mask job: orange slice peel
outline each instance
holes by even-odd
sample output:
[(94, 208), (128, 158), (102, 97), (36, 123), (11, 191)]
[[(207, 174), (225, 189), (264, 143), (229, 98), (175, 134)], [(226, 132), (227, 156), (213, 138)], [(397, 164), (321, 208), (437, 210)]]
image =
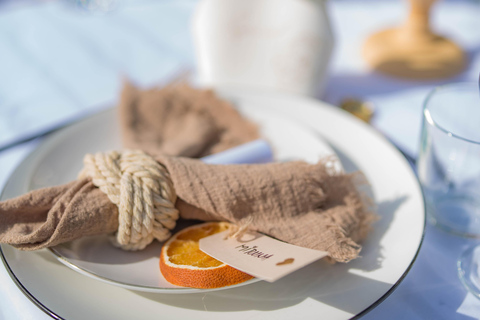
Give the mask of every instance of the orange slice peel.
[(207, 289), (217, 288), (234, 285), (252, 279), (253, 277), (209, 256), (199, 249), (199, 239), (230, 229), (232, 225), (225, 222), (209, 222), (189, 227), (180, 231), (171, 237), (162, 247), (160, 258), (160, 269), (165, 279), (169, 282), (175, 285), (187, 287)]

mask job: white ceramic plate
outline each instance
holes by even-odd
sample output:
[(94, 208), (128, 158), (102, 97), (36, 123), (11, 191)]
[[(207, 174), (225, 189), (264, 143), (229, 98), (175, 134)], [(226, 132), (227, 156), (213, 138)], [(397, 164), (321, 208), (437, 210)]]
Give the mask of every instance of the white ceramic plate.
[[(237, 319), (253, 318), (272, 319), (310, 318), (345, 319), (360, 316), (382, 301), (398, 284), (411, 267), (422, 242), (425, 219), (424, 203), (418, 183), (406, 160), (383, 138), (366, 125), (340, 110), (317, 101), (286, 95), (275, 95), (224, 90), (223, 94), (236, 102), (242, 112), (254, 116), (261, 113), (290, 122), (308, 132), (313, 140), (326, 141), (338, 155), (346, 171), (362, 170), (371, 184), (371, 190), (381, 218), (364, 245), (362, 257), (347, 264), (330, 265), (322, 261), (312, 264), (274, 283), (260, 282), (227, 290), (176, 295), (129, 290), (87, 277), (64, 266), (47, 251), (23, 252), (2, 244), (2, 257), (9, 272), (25, 293), (50, 315), (72, 319), (152, 319), (156, 318)], [(6, 185), (2, 198), (10, 198), (36, 187), (61, 183), (73, 179), (81, 166), (81, 159), (84, 153), (118, 148), (116, 125), (95, 117), (82, 123), (103, 124), (102, 129), (89, 131), (80, 123), (69, 128), (61, 134), (54, 135), (20, 165)], [(311, 139), (294, 140), (293, 148), (312, 150)], [(77, 137), (69, 140), (68, 135)]]
[[(112, 246), (107, 236), (95, 236), (81, 239), (54, 247), (50, 249), (59, 259), (63, 263), (74, 270), (98, 280), (129, 289), (149, 292), (164, 293), (192, 293), (226, 289), (227, 287), (212, 289), (196, 289), (175, 286), (166, 281), (159, 271), (159, 255), (162, 244), (155, 241), (144, 250), (136, 252), (124, 251)], [(334, 151), (315, 133), (291, 121), (276, 115), (270, 111), (250, 107), (246, 107), (241, 111), (260, 126), (262, 137), (269, 141), (274, 152), (276, 160), (281, 161), (294, 159), (316, 162), (322, 157), (334, 155)], [(70, 145), (75, 145), (84, 141), (96, 141), (96, 137), (103, 136), (102, 130), (98, 123), (108, 123), (112, 126), (116, 127), (116, 120), (115, 110), (111, 110), (93, 117), (57, 134), (61, 140)], [(81, 161), (82, 157), (75, 158), (69, 155), (67, 162), (65, 156), (60, 158), (48, 156), (61, 144), (51, 137), (54, 142), (50, 147), (48, 141), (39, 147), (37, 153), (45, 149), (50, 149), (43, 157), (34, 156), (37, 161), (36, 167), (42, 169), (32, 171), (33, 177), (44, 177), (35, 179), (35, 187), (48, 186), (54, 183), (62, 183), (62, 177), (50, 174), (47, 180), (43, 175), (47, 167), (54, 171), (59, 167)], [(108, 136), (108, 145), (119, 145), (118, 136)], [(242, 286), (256, 282), (260, 280), (254, 279), (227, 288)], [(75, 127), (79, 127), (85, 133), (79, 136)], [(177, 230), (190, 224), (184, 221)], [(110, 128), (111, 132), (116, 132), (119, 128)]]

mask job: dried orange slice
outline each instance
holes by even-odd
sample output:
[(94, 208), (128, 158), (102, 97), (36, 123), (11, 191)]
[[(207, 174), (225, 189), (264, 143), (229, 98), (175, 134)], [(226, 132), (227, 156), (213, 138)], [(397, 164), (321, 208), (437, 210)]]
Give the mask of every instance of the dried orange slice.
[(199, 240), (210, 235), (227, 230), (232, 226), (228, 223), (224, 222), (210, 222), (189, 227), (180, 231), (170, 238), (162, 247), (160, 258), (160, 269), (165, 279), (170, 283), (181, 286), (197, 288), (217, 288), (237, 284), (253, 278), (253, 277), (211, 257), (203, 252), (199, 248)]

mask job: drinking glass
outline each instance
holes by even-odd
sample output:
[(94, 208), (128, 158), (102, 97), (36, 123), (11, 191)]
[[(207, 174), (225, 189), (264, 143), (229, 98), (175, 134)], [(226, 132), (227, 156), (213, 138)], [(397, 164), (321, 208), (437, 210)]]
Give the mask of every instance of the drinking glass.
[[(418, 175), (424, 192), (427, 208), (427, 214), (430, 222), (447, 231), (462, 236), (480, 238), (480, 93), (478, 83), (457, 83), (437, 88), (427, 96), (423, 109), (423, 124), (418, 162)], [(463, 252), (458, 261), (458, 273), (463, 284), (475, 295), (480, 298), (480, 246), (474, 246)]]
[(428, 219), (434, 224), (445, 230), (459, 235), (471, 237), (480, 237), (480, 95), (477, 83), (458, 83), (440, 87), (431, 92), (425, 101), (423, 111), (423, 124), (418, 163), (418, 175), (423, 188), (426, 200)]

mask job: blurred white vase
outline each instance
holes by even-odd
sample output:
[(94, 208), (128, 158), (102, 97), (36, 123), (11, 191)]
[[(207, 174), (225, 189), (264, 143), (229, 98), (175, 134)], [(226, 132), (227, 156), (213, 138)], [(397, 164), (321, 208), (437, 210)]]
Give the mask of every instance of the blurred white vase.
[(318, 95), (322, 93), (334, 42), (324, 0), (201, 0), (195, 13), (193, 23), (193, 33), (199, 81), (202, 85), (215, 87), (222, 86), (252, 87), (304, 95)]

